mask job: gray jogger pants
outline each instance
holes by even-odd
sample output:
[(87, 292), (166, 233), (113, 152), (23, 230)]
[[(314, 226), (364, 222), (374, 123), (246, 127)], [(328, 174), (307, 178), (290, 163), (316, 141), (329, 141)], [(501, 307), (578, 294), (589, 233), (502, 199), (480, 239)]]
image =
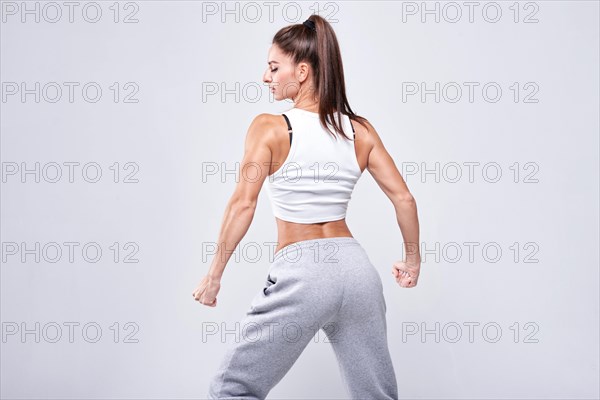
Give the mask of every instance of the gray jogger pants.
[(272, 388), (283, 378), (318, 331), (322, 329), (333, 348), (347, 392), (351, 399), (372, 400), (398, 399), (397, 384), (387, 341), (386, 307), (380, 275), (357, 240), (352, 237), (334, 237), (299, 241), (283, 247), (275, 254), (264, 285), (254, 298), (245, 316), (240, 323), (241, 333), (239, 341), (230, 346), (209, 384), (208, 395), (209, 399), (265, 399)]

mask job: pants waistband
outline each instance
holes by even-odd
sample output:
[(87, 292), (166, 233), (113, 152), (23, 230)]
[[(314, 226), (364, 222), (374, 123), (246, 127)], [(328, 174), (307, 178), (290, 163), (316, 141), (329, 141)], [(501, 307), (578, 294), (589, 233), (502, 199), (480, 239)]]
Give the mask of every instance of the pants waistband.
[(287, 245), (283, 247), (275, 253), (274, 257), (274, 261), (276, 261), (288, 252), (292, 252), (312, 246), (316, 244), (323, 245), (333, 245), (342, 247), (343, 246), (353, 246), (360, 245), (356, 238), (352, 237), (331, 237), (327, 238), (323, 238), (309, 239), (296, 242)]

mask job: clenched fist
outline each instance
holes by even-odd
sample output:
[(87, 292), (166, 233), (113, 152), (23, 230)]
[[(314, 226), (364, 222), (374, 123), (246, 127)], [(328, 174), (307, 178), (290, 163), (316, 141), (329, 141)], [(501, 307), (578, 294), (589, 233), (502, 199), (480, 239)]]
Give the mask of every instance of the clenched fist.
[(192, 294), (195, 300), (206, 306), (215, 307), (217, 303), (217, 295), (220, 289), (220, 280), (211, 278), (207, 275), (202, 278), (202, 279)]
[(420, 262), (410, 262), (398, 261), (393, 264), (392, 273), (395, 277), (398, 284), (402, 287), (410, 288), (416, 286), (420, 270)]

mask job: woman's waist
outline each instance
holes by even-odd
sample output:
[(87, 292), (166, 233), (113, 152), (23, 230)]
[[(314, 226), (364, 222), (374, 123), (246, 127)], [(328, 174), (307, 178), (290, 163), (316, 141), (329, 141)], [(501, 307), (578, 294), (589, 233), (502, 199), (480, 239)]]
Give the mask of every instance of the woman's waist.
[(332, 236), (305, 238), (294, 240), (287, 242), (279, 243), (273, 258), (274, 262), (283, 261), (299, 261), (303, 259), (310, 260), (311, 264), (329, 260), (335, 260), (341, 249), (348, 246), (360, 246), (360, 243), (350, 234), (346, 236)]
[(284, 247), (294, 243), (308, 240), (341, 237), (353, 237), (346, 223), (345, 218), (339, 220), (314, 223), (296, 223), (276, 218), (278, 234), (277, 246), (274, 252), (277, 252)]

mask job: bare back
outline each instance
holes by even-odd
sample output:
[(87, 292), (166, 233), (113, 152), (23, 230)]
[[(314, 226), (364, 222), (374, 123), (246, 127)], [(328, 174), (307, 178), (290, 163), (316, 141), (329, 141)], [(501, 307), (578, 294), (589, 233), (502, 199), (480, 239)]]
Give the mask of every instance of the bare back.
[[(295, 223), (286, 221), (276, 218), (278, 233), (277, 247), (275, 251), (289, 244), (304, 240), (320, 238), (341, 237), (353, 237), (346, 223), (345, 218), (340, 220), (317, 223), (303, 224)], [(284, 119), (281, 115), (272, 115), (272, 123), (274, 127), (272, 136), (269, 141), (272, 156), (271, 160), (269, 174), (275, 173), (284, 163), (288, 155), (290, 148), (290, 143), (287, 125)], [(367, 167), (370, 153), (373, 147), (373, 143), (372, 136), (366, 128), (356, 122), (352, 122), (355, 130), (355, 153), (362, 173)]]

